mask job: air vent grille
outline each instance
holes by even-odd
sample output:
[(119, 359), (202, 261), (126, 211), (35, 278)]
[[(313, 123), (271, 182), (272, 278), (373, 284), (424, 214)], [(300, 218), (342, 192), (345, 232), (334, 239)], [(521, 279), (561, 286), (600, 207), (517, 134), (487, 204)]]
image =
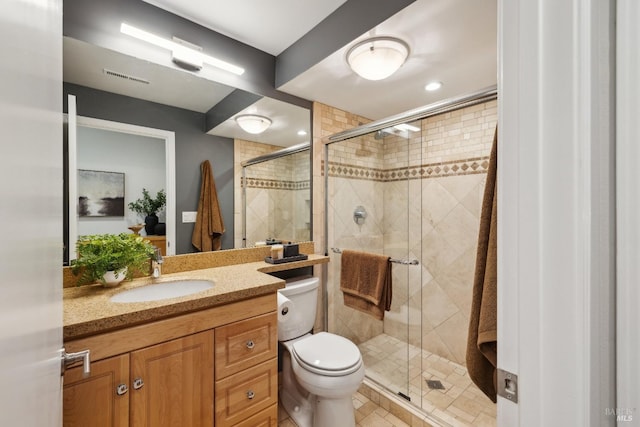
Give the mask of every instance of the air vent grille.
[(105, 68), (103, 71), (106, 75), (136, 82), (144, 84), (149, 84), (150, 82), (146, 79), (126, 74), (126, 73), (119, 72), (111, 70)]

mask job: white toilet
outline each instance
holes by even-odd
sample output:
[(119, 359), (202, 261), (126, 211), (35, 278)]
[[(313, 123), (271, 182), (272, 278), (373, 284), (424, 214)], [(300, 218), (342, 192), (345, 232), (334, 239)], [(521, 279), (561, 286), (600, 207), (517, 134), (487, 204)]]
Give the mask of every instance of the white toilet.
[(285, 410), (299, 427), (355, 427), (355, 420), (352, 396), (358, 389), (365, 376), (365, 368), (358, 347), (348, 339), (334, 334), (323, 332), (311, 334), (315, 320), (319, 279), (314, 276), (287, 281), (286, 288), (279, 290), (279, 304), (278, 339), (284, 347), (282, 355), (282, 383), (280, 391), (280, 401)]

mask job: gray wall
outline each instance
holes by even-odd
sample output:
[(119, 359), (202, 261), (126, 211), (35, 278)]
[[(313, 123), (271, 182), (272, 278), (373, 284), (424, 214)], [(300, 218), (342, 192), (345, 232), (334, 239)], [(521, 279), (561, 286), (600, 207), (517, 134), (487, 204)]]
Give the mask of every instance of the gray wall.
[(67, 111), (66, 99), (68, 94), (76, 95), (76, 99), (78, 115), (166, 130), (175, 132), (176, 208), (176, 254), (196, 252), (190, 242), (194, 224), (181, 224), (181, 211), (197, 211), (200, 188), (200, 164), (205, 160), (209, 160), (212, 166), (218, 195), (226, 230), (222, 240), (222, 249), (233, 248), (234, 208), (234, 166), (233, 139), (204, 134), (205, 122), (205, 114), (97, 90), (64, 82), (64, 111)]

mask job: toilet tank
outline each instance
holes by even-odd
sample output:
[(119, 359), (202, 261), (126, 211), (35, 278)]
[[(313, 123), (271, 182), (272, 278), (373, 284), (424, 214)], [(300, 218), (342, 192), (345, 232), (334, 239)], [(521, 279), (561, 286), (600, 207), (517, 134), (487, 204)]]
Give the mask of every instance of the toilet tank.
[(319, 278), (310, 276), (295, 278), (286, 280), (286, 288), (277, 290), (280, 294), (290, 300), (289, 309), (285, 316), (279, 316), (278, 327), (278, 341), (287, 341), (299, 337), (311, 331), (314, 325), (316, 316), (318, 292)]

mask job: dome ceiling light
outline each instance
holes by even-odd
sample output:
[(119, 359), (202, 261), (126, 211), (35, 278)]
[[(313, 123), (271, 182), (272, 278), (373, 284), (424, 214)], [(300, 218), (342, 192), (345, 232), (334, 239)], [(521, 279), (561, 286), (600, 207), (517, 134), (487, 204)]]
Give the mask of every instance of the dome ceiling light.
[(352, 70), (362, 77), (369, 80), (381, 80), (390, 76), (398, 70), (404, 63), (408, 57), (410, 50), (407, 43), (397, 38), (381, 36), (367, 39), (357, 43), (348, 50), (347, 55), (347, 61)]
[(259, 134), (263, 132), (272, 124), (272, 120), (267, 117), (258, 115), (250, 114), (243, 115), (239, 115), (235, 117), (235, 120), (240, 127), (245, 131), (251, 134)]

